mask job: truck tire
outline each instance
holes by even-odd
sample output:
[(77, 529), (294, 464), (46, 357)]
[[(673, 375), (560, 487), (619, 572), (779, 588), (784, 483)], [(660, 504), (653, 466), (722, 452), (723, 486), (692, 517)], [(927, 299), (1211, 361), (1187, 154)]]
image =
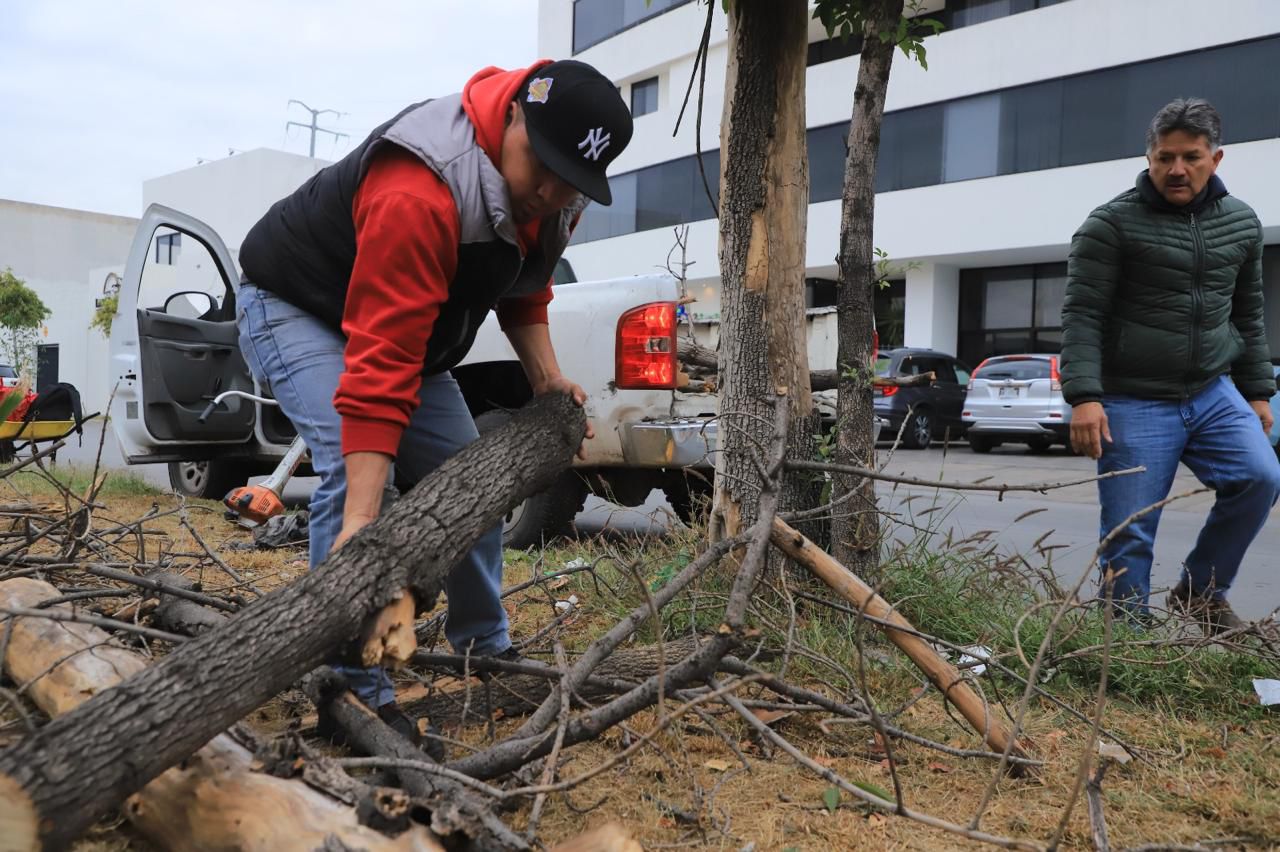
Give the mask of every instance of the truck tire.
[(968, 444), (973, 452), (981, 454), (986, 454), (991, 452), (994, 447), (1000, 443), (991, 437), (970, 432), (967, 437)]
[(933, 422), (931, 410), (925, 409), (916, 409), (909, 416), (902, 435), (902, 447), (909, 449), (927, 449), (932, 441)]
[(176, 493), (189, 498), (220, 500), (232, 489), (246, 484), (250, 477), (260, 474), (262, 466), (241, 459), (233, 460), (214, 460), (194, 462), (169, 462), (168, 469), (171, 488)]
[[(508, 513), (503, 522), (503, 540), (505, 548), (526, 549), (571, 533), (574, 519), (584, 505), (587, 489), (581, 477), (572, 470), (567, 470), (545, 491), (527, 498)], [(509, 421), (512, 415), (507, 410), (495, 409), (481, 414), (475, 418), (477, 429), (482, 434), (495, 430)]]

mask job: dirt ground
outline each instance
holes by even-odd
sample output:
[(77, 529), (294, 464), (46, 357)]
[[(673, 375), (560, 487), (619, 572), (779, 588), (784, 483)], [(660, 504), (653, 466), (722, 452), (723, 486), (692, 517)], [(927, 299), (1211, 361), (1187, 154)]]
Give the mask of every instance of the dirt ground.
[[(759, 740), (740, 720), (714, 708), (710, 713), (724, 737), (690, 714), (655, 737), (651, 746), (566, 793), (549, 797), (539, 836), (549, 844), (611, 819), (627, 825), (646, 848), (793, 850), (975, 848), (982, 844), (899, 816), (872, 813), (785, 754)], [(1105, 726), (1141, 752), (1142, 759), (1111, 765), (1102, 783), (1102, 801), (1113, 848), (1146, 844), (1223, 849), (1280, 849), (1280, 714), (1252, 706), (1253, 694), (1232, 683), (1221, 688), (1238, 694), (1239, 711), (1216, 718), (1193, 718), (1174, 704), (1136, 707), (1120, 695), (1110, 696)], [(1045, 764), (1028, 778), (999, 780), (978, 825), (983, 832), (1043, 844), (1053, 836), (1073, 795), (1089, 728), (1042, 699), (1031, 703), (1024, 742)], [(968, 826), (993, 777), (993, 762), (952, 756), (899, 740), (890, 749), (906, 809)], [(893, 791), (888, 756), (867, 727), (824, 722), (822, 714), (798, 713), (771, 722), (776, 730), (824, 767), (869, 790)], [(249, 542), (249, 534), (226, 521), (212, 502), (188, 513), (207, 543), (246, 579), (268, 590), (287, 584), (307, 570), (303, 550), (255, 551), (231, 549), (231, 542)], [(578, 614), (560, 636), (568, 649), (581, 649), (615, 619), (618, 601), (583, 574), (554, 589), (556, 598), (577, 597)], [(962, 749), (980, 749), (980, 739), (948, 715), (934, 692), (905, 711), (895, 722), (913, 733)], [(558, 772), (561, 779), (583, 775), (653, 728), (658, 717), (650, 710), (598, 741), (569, 751)], [(536, 555), (509, 553), (508, 584), (614, 546), (580, 541)], [(252, 714), (247, 723), (263, 733), (310, 728), (312, 708), (288, 692)], [(545, 591), (535, 588), (506, 599), (515, 638), (531, 636), (551, 621), (555, 611)], [(888, 652), (878, 650), (869, 677), (884, 711), (911, 697), (911, 683)], [(131, 520), (178, 505), (173, 496), (140, 494), (109, 497), (94, 523)], [(171, 514), (148, 523), (147, 554), (198, 552), (199, 547)], [(74, 847), (78, 850), (150, 850), (121, 819), (106, 820)], [(1065, 826), (1062, 848), (1091, 849), (1089, 816), (1081, 793)], [(472, 745), (484, 745), (491, 733), (483, 726), (445, 728), (443, 734)], [(1092, 711), (1093, 694), (1083, 689), (1057, 694), (1085, 713)], [(233, 582), (216, 570), (197, 577), (208, 591)], [(529, 810), (527, 804), (504, 817), (521, 830)], [(520, 720), (498, 718), (492, 734), (500, 736)], [(817, 679), (802, 684), (821, 691), (826, 685)], [(413, 681), (402, 675), (399, 686), (410, 689)], [(533, 658), (551, 660), (548, 654), (530, 651)], [(741, 695), (763, 694), (751, 685)]]

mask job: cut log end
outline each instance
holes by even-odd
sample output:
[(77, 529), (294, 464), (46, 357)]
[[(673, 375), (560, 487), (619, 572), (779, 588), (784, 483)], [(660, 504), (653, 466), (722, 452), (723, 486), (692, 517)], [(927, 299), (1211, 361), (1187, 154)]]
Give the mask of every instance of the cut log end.
[(0, 776), (0, 852), (33, 852), (39, 848), (38, 833), (38, 816), (34, 805), (21, 785), (8, 776)]
[(367, 667), (381, 665), (391, 668), (398, 668), (408, 662), (417, 646), (414, 632), (416, 607), (414, 595), (406, 589), (398, 599), (388, 605), (373, 618), (361, 651), (361, 663)]

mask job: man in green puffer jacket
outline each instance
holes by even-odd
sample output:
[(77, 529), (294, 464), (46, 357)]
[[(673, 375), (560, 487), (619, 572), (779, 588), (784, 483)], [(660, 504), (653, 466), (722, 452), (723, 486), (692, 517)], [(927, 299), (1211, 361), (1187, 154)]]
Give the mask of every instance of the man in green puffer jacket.
[(1207, 101), (1175, 100), (1157, 113), (1147, 132), (1148, 169), (1140, 174), (1134, 187), (1094, 210), (1073, 237), (1063, 315), (1062, 384), (1065, 398), (1072, 406), (1071, 441), (1076, 450), (1098, 460), (1099, 474), (1143, 465), (1145, 472), (1099, 481), (1102, 538), (1113, 535), (1101, 553), (1105, 587), (1136, 621), (1147, 621), (1153, 546), (1161, 511), (1154, 510), (1123, 527), (1127, 518), (1167, 497), (1180, 461), (1218, 496), (1168, 602), (1169, 610), (1196, 618), (1211, 635), (1243, 625), (1224, 599), (1247, 548), (1266, 521), (1280, 491), (1280, 465), (1266, 438), (1273, 422), (1268, 400), (1277, 391), (1263, 319), (1262, 225), (1249, 205), (1230, 196), (1215, 172), (1222, 158), (1220, 115)]

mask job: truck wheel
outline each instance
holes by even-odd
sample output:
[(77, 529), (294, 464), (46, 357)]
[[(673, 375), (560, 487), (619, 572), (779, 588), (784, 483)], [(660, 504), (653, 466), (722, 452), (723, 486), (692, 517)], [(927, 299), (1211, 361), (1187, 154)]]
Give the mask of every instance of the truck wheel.
[(970, 447), (973, 452), (981, 454), (988, 454), (997, 445), (996, 441), (990, 437), (977, 434), (970, 433), (967, 439)]
[[(562, 473), (547, 490), (528, 498), (508, 512), (503, 522), (503, 540), (505, 548), (526, 549), (571, 533), (574, 519), (583, 507), (587, 492), (586, 485), (578, 474), (570, 470)], [(511, 419), (511, 413), (504, 410), (496, 409), (481, 414), (474, 419), (478, 430), (483, 435), (500, 427)]]
[(908, 418), (902, 437), (902, 446), (909, 449), (927, 449), (932, 441), (932, 432), (933, 426), (931, 413), (927, 410), (915, 410)]
[(241, 460), (209, 460), (209, 461), (169, 463), (168, 469), (171, 488), (176, 493), (189, 498), (220, 500), (232, 489), (246, 484), (251, 476), (258, 475), (260, 466)]

